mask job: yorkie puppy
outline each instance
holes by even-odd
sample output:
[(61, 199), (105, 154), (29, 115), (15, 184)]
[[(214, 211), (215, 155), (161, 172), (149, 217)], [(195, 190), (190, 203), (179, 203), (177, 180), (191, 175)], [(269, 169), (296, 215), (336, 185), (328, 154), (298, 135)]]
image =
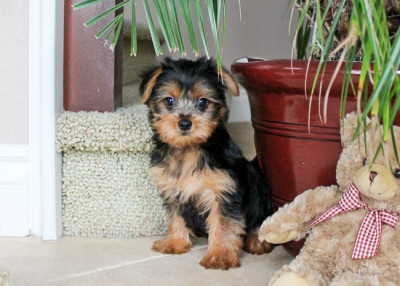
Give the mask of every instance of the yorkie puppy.
[(244, 249), (253, 254), (259, 254), (271, 252), (271, 245), (258, 241), (258, 228), (267, 216), (273, 212), (270, 197), (256, 159), (252, 162), (247, 161), (238, 147), (232, 140), (225, 127), (228, 115), (228, 110), (225, 95), (226, 88), (235, 96), (239, 95), (238, 85), (230, 73), (223, 69), (219, 74), (214, 60), (204, 58), (194, 61), (182, 59), (176, 61), (166, 57), (164, 62), (142, 74), (140, 90), (142, 101), (149, 106), (149, 117), (154, 133), (153, 139), (155, 147), (152, 153), (150, 171), (169, 214), (168, 233), (165, 238), (157, 241), (153, 245), (153, 250), (164, 253), (179, 254), (189, 251), (192, 245), (189, 236), (208, 236), (208, 252), (200, 263), (204, 268), (225, 269), (241, 266), (238, 254), (244, 243)]

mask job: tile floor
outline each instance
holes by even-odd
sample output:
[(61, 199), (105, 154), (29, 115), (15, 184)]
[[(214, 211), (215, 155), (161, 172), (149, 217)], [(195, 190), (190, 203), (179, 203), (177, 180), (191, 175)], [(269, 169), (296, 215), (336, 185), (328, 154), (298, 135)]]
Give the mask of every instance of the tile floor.
[[(194, 247), (189, 253), (181, 255), (164, 255), (151, 251), (151, 245), (158, 237), (123, 239), (103, 239), (64, 237), (56, 241), (44, 241), (36, 237), (14, 238), (0, 237), (0, 269), (8, 269), (11, 274), (11, 286), (93, 286), (155, 285), (159, 286), (166, 285), (170, 286), (181, 285), (230, 285), (266, 285), (269, 278), (275, 270), (290, 262), (292, 258), (281, 246), (276, 247), (269, 255), (256, 256), (241, 252), (242, 267), (226, 271), (218, 270), (206, 270), (198, 264), (207, 251), (207, 240), (199, 238), (194, 240)], [(242, 149), (246, 157), (250, 159), (254, 157), (253, 135), (250, 123), (237, 123), (228, 125), (232, 136)]]
[(35, 236), (25, 238), (0, 238), (0, 265), (11, 272), (11, 286), (73, 286), (155, 285), (159, 286), (192, 285), (265, 285), (273, 272), (292, 259), (281, 247), (276, 247), (269, 255), (256, 256), (245, 253), (241, 254), (242, 267), (226, 271), (218, 270), (206, 270), (198, 264), (201, 259), (205, 254), (207, 245), (206, 239), (194, 239), (194, 247), (189, 253), (181, 255), (164, 255), (151, 251), (151, 245), (158, 237), (126, 239), (99, 239), (68, 237), (63, 237), (56, 241), (43, 241)]

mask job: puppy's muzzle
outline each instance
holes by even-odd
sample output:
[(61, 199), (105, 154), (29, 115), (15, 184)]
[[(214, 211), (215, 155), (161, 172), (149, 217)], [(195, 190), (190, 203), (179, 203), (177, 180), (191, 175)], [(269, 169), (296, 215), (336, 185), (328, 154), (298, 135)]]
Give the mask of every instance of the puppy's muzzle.
[(187, 131), (191, 129), (192, 125), (192, 121), (188, 119), (182, 119), (178, 121), (178, 126), (181, 131)]

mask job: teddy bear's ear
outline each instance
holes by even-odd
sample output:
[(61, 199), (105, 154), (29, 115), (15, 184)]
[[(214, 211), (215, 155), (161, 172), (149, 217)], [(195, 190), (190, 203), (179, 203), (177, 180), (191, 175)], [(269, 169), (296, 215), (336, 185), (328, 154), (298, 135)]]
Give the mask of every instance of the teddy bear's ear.
[[(347, 114), (346, 115), (344, 119), (341, 123), (341, 141), (344, 149), (346, 147), (353, 142), (355, 138), (354, 133), (356, 130), (358, 122), (358, 117), (357, 112), (354, 111)], [(366, 121), (369, 121), (368, 117)]]
[[(383, 145), (385, 157), (389, 160), (389, 166), (393, 169), (398, 169), (400, 168), (400, 164), (398, 163), (394, 149), (393, 144), (395, 144), (395, 145), (397, 149), (397, 153), (400, 154), (400, 126), (393, 126), (393, 138), (390, 139), (384, 144)], [(392, 139), (394, 139), (394, 143), (393, 140)]]

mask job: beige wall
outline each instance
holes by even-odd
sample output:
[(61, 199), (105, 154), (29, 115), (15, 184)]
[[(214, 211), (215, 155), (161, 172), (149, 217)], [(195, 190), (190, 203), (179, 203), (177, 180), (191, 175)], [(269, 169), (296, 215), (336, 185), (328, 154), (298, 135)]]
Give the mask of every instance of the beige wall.
[[(292, 0), (240, 0), (241, 5), (242, 19), (240, 22), (238, 0), (227, 0), (227, 36), (223, 54), (223, 63), (228, 69), (234, 60), (246, 56), (254, 56), (272, 59), (283, 58), (291, 58), (291, 52), (292, 40), (294, 33), (296, 20), (292, 21), (291, 37), (289, 36), (288, 31)], [(137, 18), (139, 22), (146, 22), (146, 19), (141, 1), (137, 1)], [(179, 58), (179, 54), (170, 54), (164, 45), (164, 54)], [(194, 58), (193, 54), (187, 44), (188, 58)], [(204, 16), (208, 21), (208, 14), (204, 8)], [(126, 15), (128, 19), (130, 14), (128, 11)], [(210, 31), (208, 24), (205, 29)], [(208, 46), (213, 47), (212, 41)], [(208, 32), (209, 36), (212, 33)]]
[[(240, 22), (238, 0), (231, 0), (227, 2), (227, 35), (222, 58), (225, 66), (229, 69), (232, 62), (239, 58), (247, 56), (253, 56), (271, 59), (282, 58), (290, 58), (292, 39), (288, 34), (288, 30), (291, 8), (287, 6), (289, 1), (281, 0), (241, 0), (241, 8), (242, 18)], [(208, 43), (212, 47), (214, 43)], [(189, 53), (189, 57), (192, 57), (192, 53)]]
[[(228, 17), (227, 35), (228, 34), (223, 54), (223, 62), (228, 67), (235, 60), (241, 57), (248, 56), (255, 56), (269, 59), (284, 58), (290, 58), (291, 54), (292, 37), (289, 36), (288, 31), (291, 8), (288, 4), (289, 0), (253, 0), (241, 1), (242, 20), (240, 22), (238, 9), (235, 1), (230, 0), (227, 13)], [(294, 25), (291, 31), (294, 31), (295, 27)]]
[(12, 1), (0, 1), (0, 29), (1, 33), (0, 44), (0, 144), (29, 144), (29, 94), (28, 90), (29, 86), (29, 73), (28, 69), (29, 59), (29, 1), (25, 0), (16, 0)]

